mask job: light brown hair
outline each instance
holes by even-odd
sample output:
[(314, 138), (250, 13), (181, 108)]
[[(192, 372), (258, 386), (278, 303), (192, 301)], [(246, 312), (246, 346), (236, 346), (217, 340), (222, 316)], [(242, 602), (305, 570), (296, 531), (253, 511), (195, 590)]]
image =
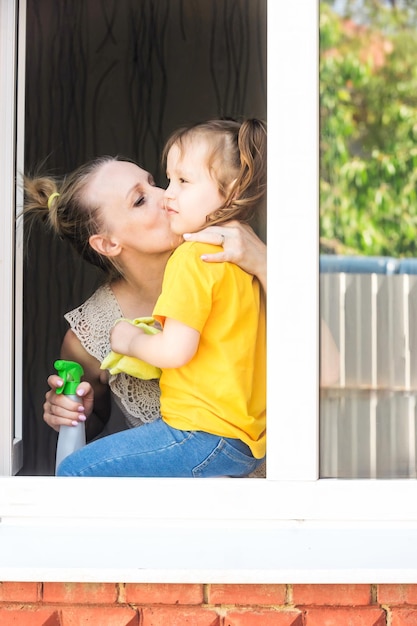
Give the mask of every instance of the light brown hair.
[[(25, 175), (23, 179), (25, 197), (23, 215), (30, 229), (30, 219), (40, 219), (51, 230), (60, 237), (67, 240), (80, 255), (83, 259), (102, 270), (111, 278), (120, 277), (120, 272), (112, 259), (98, 253), (90, 245), (89, 240), (91, 235), (101, 232), (104, 227), (101, 217), (100, 207), (93, 205), (87, 201), (87, 195), (85, 191), (92, 178), (104, 164), (115, 161), (131, 161), (125, 158), (108, 156), (101, 156), (79, 167), (61, 180), (51, 176)], [(48, 205), (48, 201), (52, 194), (59, 194), (52, 198)]]

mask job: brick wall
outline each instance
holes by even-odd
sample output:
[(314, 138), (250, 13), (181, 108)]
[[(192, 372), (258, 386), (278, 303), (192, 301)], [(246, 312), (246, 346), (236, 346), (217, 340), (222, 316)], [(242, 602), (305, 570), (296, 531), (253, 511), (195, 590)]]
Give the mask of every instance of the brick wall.
[(0, 586), (0, 624), (9, 626), (258, 626), (417, 626), (417, 585), (397, 584), (374, 585), (364, 584), (307, 585), (263, 584), (256, 585), (190, 584), (57, 583), (3, 582)]

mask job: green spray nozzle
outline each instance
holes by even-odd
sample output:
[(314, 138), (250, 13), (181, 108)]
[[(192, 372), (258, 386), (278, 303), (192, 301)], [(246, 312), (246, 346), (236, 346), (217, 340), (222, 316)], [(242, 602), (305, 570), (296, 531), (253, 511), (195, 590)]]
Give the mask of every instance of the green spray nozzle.
[(64, 383), (62, 387), (56, 389), (57, 394), (74, 395), (84, 373), (82, 366), (76, 362), (63, 360), (55, 360), (54, 366), (58, 374), (62, 379)]

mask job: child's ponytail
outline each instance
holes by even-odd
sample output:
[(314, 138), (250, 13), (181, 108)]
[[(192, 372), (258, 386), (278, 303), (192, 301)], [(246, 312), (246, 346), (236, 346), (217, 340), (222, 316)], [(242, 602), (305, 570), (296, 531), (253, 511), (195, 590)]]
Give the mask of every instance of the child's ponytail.
[(267, 140), (266, 125), (263, 121), (253, 118), (244, 121), (240, 128), (238, 136), (238, 144), (241, 165), (238, 177), (233, 187), (232, 195), (234, 194), (237, 204), (240, 204), (241, 208), (246, 207), (248, 212), (254, 211), (260, 202), (264, 200), (266, 189), (266, 180)]

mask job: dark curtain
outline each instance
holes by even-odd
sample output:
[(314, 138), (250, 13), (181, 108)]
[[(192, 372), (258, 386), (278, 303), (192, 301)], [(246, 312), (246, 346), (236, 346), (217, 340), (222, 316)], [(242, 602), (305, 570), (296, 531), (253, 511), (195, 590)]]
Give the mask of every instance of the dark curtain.
[[(25, 119), (25, 171), (62, 175), (95, 156), (106, 154), (130, 157), (152, 172), (161, 185), (166, 184), (159, 165), (161, 149), (168, 134), (182, 124), (217, 117), (266, 117), (266, 0), (27, 0), (26, 114)], [(59, 356), (60, 344), (67, 327), (63, 314), (86, 299), (102, 280), (97, 272), (78, 258), (64, 242), (37, 226), (27, 236), (24, 276), (24, 357), (23, 361), (24, 465), (21, 475), (52, 475), (57, 434), (43, 423), (42, 414), (47, 375), (53, 372), (53, 362)]]

